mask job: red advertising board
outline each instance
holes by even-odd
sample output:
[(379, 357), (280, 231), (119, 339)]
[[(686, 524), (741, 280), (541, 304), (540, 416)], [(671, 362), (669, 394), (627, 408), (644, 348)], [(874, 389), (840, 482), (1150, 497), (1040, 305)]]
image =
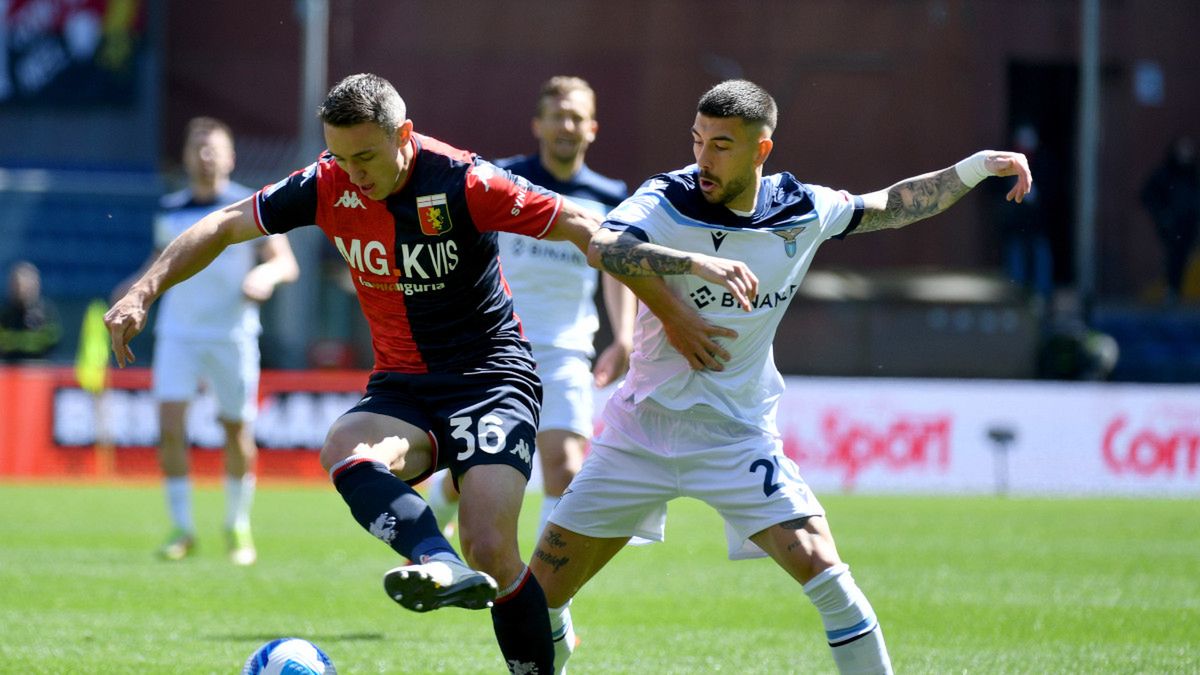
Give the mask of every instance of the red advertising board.
[[(81, 389), (71, 367), (0, 367), (0, 477), (90, 478), (157, 476), (157, 405), (150, 392), (149, 369), (110, 370), (107, 391), (99, 398)], [(263, 477), (325, 479), (317, 455), (329, 424), (358, 400), (368, 374), (357, 371), (265, 371), (261, 377), (256, 435), (260, 448), (259, 475)], [(192, 406), (188, 420), (193, 472), (200, 476), (221, 476), (223, 435), (216, 421), (212, 398), (203, 394)]]

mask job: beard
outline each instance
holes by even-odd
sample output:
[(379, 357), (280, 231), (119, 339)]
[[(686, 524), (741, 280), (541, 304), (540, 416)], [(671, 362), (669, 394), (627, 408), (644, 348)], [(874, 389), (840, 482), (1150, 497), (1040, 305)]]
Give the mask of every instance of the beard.
[(702, 192), (703, 197), (710, 203), (718, 205), (727, 205), (738, 197), (749, 187), (755, 176), (736, 177), (724, 182), (719, 182), (714, 177), (702, 173), (700, 177), (718, 183), (718, 189), (710, 193)]

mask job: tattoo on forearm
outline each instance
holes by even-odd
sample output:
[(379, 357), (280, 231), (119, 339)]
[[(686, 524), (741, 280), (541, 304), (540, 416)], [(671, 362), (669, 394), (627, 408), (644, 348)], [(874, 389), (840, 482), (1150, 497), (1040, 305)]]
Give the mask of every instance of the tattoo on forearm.
[(565, 556), (556, 556), (544, 551), (539, 547), (534, 550), (534, 557), (552, 567), (554, 572), (558, 572), (563, 566), (569, 562), (569, 558)]
[(855, 232), (866, 232), (890, 228), (899, 228), (945, 211), (971, 189), (962, 183), (954, 167), (908, 179), (891, 186), (887, 191), (887, 204), (883, 211), (867, 211)]
[(691, 259), (686, 256), (657, 245), (642, 242), (631, 236), (622, 236), (611, 244), (606, 246), (601, 253), (601, 262), (605, 269), (614, 274), (633, 276), (657, 276), (683, 274), (691, 272)]
[(549, 531), (547, 531), (544, 537), (546, 543), (556, 548), (562, 548), (566, 546), (566, 544), (558, 533)]

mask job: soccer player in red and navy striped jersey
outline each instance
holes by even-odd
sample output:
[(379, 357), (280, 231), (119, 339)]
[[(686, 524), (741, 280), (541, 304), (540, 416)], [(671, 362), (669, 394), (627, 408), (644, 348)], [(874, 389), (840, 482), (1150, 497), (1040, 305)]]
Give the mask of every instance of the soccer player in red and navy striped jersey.
[[(545, 594), (520, 558), (516, 535), (519, 510), (532, 464), (542, 389), (498, 262), (497, 231), (506, 231), (549, 240), (568, 240), (585, 252), (600, 219), (591, 212), (475, 156), (415, 132), (398, 92), (382, 77), (360, 73), (333, 86), (320, 110), (328, 150), (313, 164), (243, 200), (206, 216), (180, 235), (105, 316), (119, 366), (134, 359), (128, 342), (144, 327), (148, 308), (164, 290), (203, 269), (225, 246), (315, 223), (345, 259), (374, 339), (375, 366), (362, 399), (331, 426), (320, 459), (359, 525), (413, 562), (388, 571), (383, 582), (389, 596), (407, 608), (422, 612), (445, 606), (492, 609), (493, 625), (508, 667), (515, 672), (551, 672), (553, 653)], [(628, 280), (650, 307), (676, 328), (675, 341), (714, 351), (722, 331), (696, 319), (656, 276)], [(449, 468), (460, 489), (460, 539), (469, 567), (443, 537), (427, 504), (411, 486), (439, 468)], [(703, 255), (681, 256), (678, 273), (696, 273), (745, 299), (755, 284), (745, 265)], [(658, 275), (658, 270), (625, 271), (629, 275)]]

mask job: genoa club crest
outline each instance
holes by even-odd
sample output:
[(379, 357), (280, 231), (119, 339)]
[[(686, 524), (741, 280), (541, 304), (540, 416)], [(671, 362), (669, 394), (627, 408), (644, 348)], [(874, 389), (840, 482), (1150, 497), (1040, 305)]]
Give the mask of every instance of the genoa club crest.
[(417, 197), (417, 209), (422, 233), (429, 236), (438, 236), (447, 232), (452, 228), (452, 224), (445, 193)]

